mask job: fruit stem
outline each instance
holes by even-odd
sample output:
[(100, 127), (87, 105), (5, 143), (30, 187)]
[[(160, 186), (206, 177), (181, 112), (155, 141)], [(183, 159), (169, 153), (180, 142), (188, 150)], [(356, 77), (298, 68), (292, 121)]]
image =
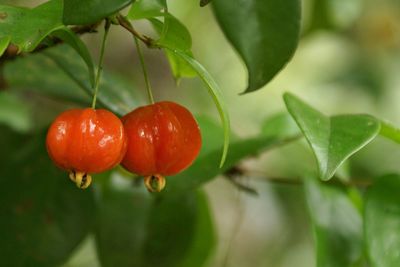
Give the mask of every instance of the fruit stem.
[(99, 88), (100, 80), (103, 68), (103, 63), (105, 48), (107, 38), (109, 31), (109, 30), (111, 23), (109, 19), (106, 19), (104, 30), (104, 34), (103, 36), (100, 54), (98, 65), (97, 73), (96, 75), (94, 89), (94, 93), (93, 97), (92, 106), (90, 106), (94, 109), (96, 105), (96, 101)]
[(154, 98), (152, 92), (152, 90), (148, 75), (146, 66), (143, 53), (138, 39), (135, 35), (134, 38), (134, 39), (136, 47), (139, 57), (141, 66), (143, 73), (147, 91), (148, 97), (150, 103), (153, 104), (155, 103)]

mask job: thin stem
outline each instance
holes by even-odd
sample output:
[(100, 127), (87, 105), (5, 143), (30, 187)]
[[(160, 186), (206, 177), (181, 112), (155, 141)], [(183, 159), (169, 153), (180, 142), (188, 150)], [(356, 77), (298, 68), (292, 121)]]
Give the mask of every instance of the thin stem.
[(152, 39), (142, 35), (135, 30), (132, 25), (124, 16), (120, 15), (118, 15), (117, 18), (118, 21), (121, 26), (130, 32), (133, 36), (137, 38), (144, 43), (149, 47), (152, 47), (153, 45)]
[(101, 76), (103, 68), (103, 64), (105, 48), (107, 38), (109, 31), (110, 26), (111, 24), (109, 20), (107, 18), (106, 21), (103, 38), (101, 48), (98, 66), (95, 82), (93, 99), (91, 108), (92, 107), (94, 109), (96, 105), (96, 101), (98, 93)]
[(137, 51), (139, 55), (140, 62), (143, 73), (147, 91), (149, 100), (150, 103), (153, 104), (155, 103), (154, 98), (152, 92), (152, 90), (148, 75), (146, 66), (143, 53), (139, 43), (138, 38), (134, 36), (135, 43), (136, 45)]

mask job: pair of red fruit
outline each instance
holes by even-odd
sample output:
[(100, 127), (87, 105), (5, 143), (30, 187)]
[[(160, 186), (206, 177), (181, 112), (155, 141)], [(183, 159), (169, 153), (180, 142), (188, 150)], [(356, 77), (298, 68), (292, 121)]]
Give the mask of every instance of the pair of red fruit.
[(58, 167), (68, 171), (70, 179), (76, 183), (78, 187), (83, 189), (89, 186), (92, 179), (90, 174), (104, 172), (120, 164), (129, 171), (145, 177), (145, 183), (149, 191), (161, 191), (165, 185), (164, 177), (176, 174), (188, 167), (198, 155), (201, 147), (201, 134), (197, 123), (192, 114), (184, 107), (172, 102), (160, 102), (137, 108), (120, 119), (109, 111), (102, 109), (95, 110), (91, 108), (67, 110), (57, 117), (48, 130), (46, 141), (47, 149), (50, 157)]

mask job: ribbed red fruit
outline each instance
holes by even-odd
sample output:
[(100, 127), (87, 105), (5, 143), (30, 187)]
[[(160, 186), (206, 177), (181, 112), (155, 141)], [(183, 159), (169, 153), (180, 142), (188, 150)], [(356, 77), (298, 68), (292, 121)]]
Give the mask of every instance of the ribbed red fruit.
[(201, 137), (200, 130), (196, 121), (191, 113), (184, 107), (172, 102), (165, 101), (137, 108), (122, 118), (123, 123), (128, 137), (128, 147), (124, 158), (121, 164), (128, 170), (139, 175), (151, 177), (155, 179), (161, 176), (170, 176), (178, 173), (190, 166), (199, 153), (201, 146)]
[(103, 109), (97, 110), (90, 108), (84, 109), (72, 109), (64, 112), (57, 117), (51, 125), (47, 134), (46, 143), (49, 156), (57, 166), (70, 172), (70, 178), (77, 183), (78, 187), (85, 188), (90, 184), (91, 177), (87, 174), (103, 172), (112, 168), (120, 163), (126, 151), (126, 134), (121, 120), (111, 112)]

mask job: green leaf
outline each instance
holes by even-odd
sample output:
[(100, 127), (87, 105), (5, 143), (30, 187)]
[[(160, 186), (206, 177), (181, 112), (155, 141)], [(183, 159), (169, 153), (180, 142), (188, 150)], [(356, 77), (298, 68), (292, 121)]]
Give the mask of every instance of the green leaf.
[[(189, 56), (193, 57), (193, 54), (190, 50), (192, 45), (192, 41), (191, 36), (188, 30), (182, 23), (172, 16), (165, 16), (165, 23), (153, 18), (149, 19), (153, 26), (160, 36), (160, 39), (155, 42), (156, 45), (164, 46), (185, 51)], [(184, 60), (177, 56), (169, 50), (163, 49), (166, 55), (171, 67), (173, 74), (176, 79), (179, 79), (183, 77), (189, 77), (189, 78), (197, 76), (197, 74), (193, 68)]]
[(131, 8), (128, 13), (127, 18), (134, 20), (149, 18), (152, 18), (160, 16), (164, 16), (164, 11), (163, 11), (166, 7), (166, 0), (137, 0), (132, 4)]
[(198, 75), (207, 87), (209, 93), (212, 97), (217, 108), (221, 119), (224, 131), (224, 143), (222, 155), (220, 162), (220, 167), (222, 167), (226, 159), (228, 152), (230, 133), (230, 123), (229, 119), (228, 110), (223, 100), (222, 94), (220, 89), (218, 85), (204, 67), (197, 61), (186, 53), (179, 50), (175, 50), (168, 47), (164, 47), (174, 54), (179, 57), (186, 62), (196, 71)]
[[(61, 19), (62, 7), (62, 0), (52, 0), (41, 5), (31, 10), (27, 9), (0, 5), (0, 15), (2, 13), (5, 20), (0, 26), (0, 37), (3, 43), (0, 46), (1, 55), (3, 47), (6, 48), (9, 42), (15, 44), (19, 49), (21, 51), (31, 52), (41, 43), (44, 38), (51, 34), (71, 45), (79, 54), (87, 64), (89, 71), (89, 77), (94, 85), (94, 65), (88, 50), (82, 41), (70, 30), (62, 25)], [(11, 40), (7, 40), (11, 37)]]
[(399, 129), (391, 124), (391, 123), (384, 121), (380, 121), (381, 123), (380, 135), (397, 143), (400, 144), (400, 129)]
[[(48, 49), (40, 54), (30, 55), (24, 58), (20, 58), (5, 65), (4, 73), (7, 82), (10, 86), (15, 88), (33, 90), (39, 93), (59, 98), (63, 100), (77, 102), (83, 105), (89, 106), (91, 102), (93, 90), (87, 77), (87, 69), (85, 64), (75, 51), (66, 45), (63, 45)], [(105, 71), (101, 80), (98, 98), (99, 106), (105, 107), (119, 115), (123, 115), (139, 105), (140, 97), (134, 93), (136, 92), (133, 85), (120, 78)]]
[(52, 33), (53, 36), (55, 36), (71, 46), (82, 58), (86, 64), (88, 69), (89, 77), (92, 87), (94, 87), (95, 79), (95, 73), (94, 64), (92, 58), (88, 49), (86, 46), (76, 34), (69, 29), (70, 28), (65, 27)]
[[(192, 78), (197, 76), (197, 74), (190, 65), (188, 65), (186, 61), (185, 61), (179, 57), (178, 57), (173, 53), (167, 50), (164, 50), (168, 60), (171, 67), (172, 73), (176, 80), (178, 80), (181, 78)], [(192, 57), (194, 57), (193, 56), (192, 52), (188, 51), (187, 54)]]
[[(11, 36), (11, 43), (17, 46), (20, 51), (31, 52), (39, 45), (42, 40), (52, 32), (63, 27), (61, 20), (62, 10), (62, 0), (51, 0), (30, 10), (29, 9), (0, 5), (0, 13), (2, 13), (5, 18), (5, 25), (0, 28), (0, 37), (5, 36)], [(9, 28), (4, 30), (5, 26)]]
[(73, 251), (89, 232), (94, 214), (94, 206), (92, 190), (80, 191), (69, 181), (67, 173), (56, 168), (49, 158), (46, 151), (44, 134), (35, 134), (34, 136), (20, 135), (3, 127), (0, 130), (0, 145), (2, 149), (0, 160), (8, 163), (0, 165), (0, 187), (4, 189), (0, 197), (0, 226), (2, 230), (0, 241), (0, 255), (3, 266), (57, 266), (66, 261)]
[(400, 227), (400, 194), (400, 175), (388, 175), (378, 179), (367, 191), (364, 216), (365, 224), (364, 228), (367, 249), (372, 267), (396, 267), (400, 265), (400, 256), (399, 252), (400, 242), (400, 236), (398, 230)]
[(319, 171), (319, 177), (323, 180), (328, 180), (332, 177), (339, 166), (347, 159), (374, 139), (380, 130), (380, 123), (374, 117), (367, 115), (341, 115), (328, 117), (308, 105), (293, 95), (286, 93), (284, 99), (288, 110), (302, 131), (313, 151), (318, 163)]
[(234, 3), (230, 0), (214, 0), (213, 5), (216, 17), (221, 27), (227, 38), (243, 59), (247, 67), (249, 74), (248, 88), (246, 89), (245, 93), (254, 91), (262, 87), (273, 79), (276, 74), (286, 65), (293, 55), (298, 44), (300, 28), (301, 6), (299, 0), (270, 0), (266, 1), (252, 0), (244, 0)]
[(10, 6), (6, 5), (0, 5), (0, 36), (1, 38), (5, 37), (9, 37), (14, 35), (14, 29), (16, 26), (23, 18), (29, 10), (28, 8)]
[(11, 37), (9, 36), (3, 36), (5, 37), (0, 37), (0, 57), (2, 56), (7, 49), (8, 46), (11, 40)]
[[(214, 230), (209, 220), (210, 216), (206, 200), (203, 195), (199, 195), (194, 192), (185, 195), (175, 196), (168, 196), (164, 198), (155, 198), (143, 190), (143, 186), (133, 187), (121, 181), (117, 182), (115, 178), (113, 183), (105, 186), (100, 190), (98, 222), (96, 229), (96, 241), (102, 266), (123, 266), (140, 267), (161, 266), (165, 267), (180, 266), (181, 261), (188, 260), (190, 266), (201, 266), (194, 261), (204, 261), (214, 246)], [(202, 255), (201, 259), (196, 257)], [(199, 238), (202, 235), (204, 239)]]
[[(161, 25), (163, 26), (161, 31), (159, 30), (159, 26), (156, 26), (156, 30), (160, 33), (160, 37), (155, 43), (156, 45), (170, 47), (168, 48), (177, 49), (183, 51), (187, 51), (191, 49), (192, 45), (192, 41), (191, 36), (187, 28), (177, 19), (171, 15), (165, 15), (164, 23)], [(155, 26), (154, 21), (158, 21), (155, 19), (152, 20), (154, 26)]]
[(314, 232), (314, 236), (317, 254), (317, 267), (350, 267), (359, 260), (362, 254), (362, 220), (359, 212), (351, 200), (344, 188), (336, 187), (329, 185), (325, 185), (311, 178), (305, 179), (305, 192)]
[(63, 16), (62, 20), (65, 25), (85, 25), (97, 22), (107, 17), (112, 15), (130, 4), (131, 4), (132, 0), (87, 0), (83, 1), (79, 0), (64, 0), (64, 7)]

